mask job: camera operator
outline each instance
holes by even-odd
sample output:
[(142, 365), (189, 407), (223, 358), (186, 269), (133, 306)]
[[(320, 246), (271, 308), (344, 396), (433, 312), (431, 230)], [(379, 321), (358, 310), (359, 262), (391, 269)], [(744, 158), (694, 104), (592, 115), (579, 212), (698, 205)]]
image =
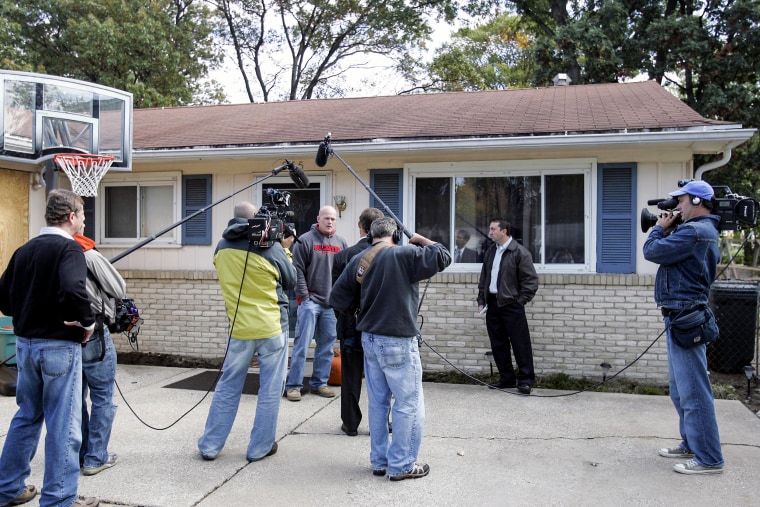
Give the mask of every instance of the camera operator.
[(285, 238), (266, 247), (253, 245), (249, 237), (249, 222), (256, 214), (256, 208), (250, 203), (244, 202), (235, 206), (235, 217), (230, 221), (214, 253), (214, 262), (230, 322), (229, 345), (224, 361), (222, 375), (216, 387), (203, 434), (197, 442), (203, 460), (214, 460), (222, 450), (234, 422), (250, 364), (255, 353), (258, 357), (260, 372), (260, 384), (254, 422), (246, 455), (248, 462), (257, 461), (277, 453), (276, 430), (281, 397), (284, 388), (287, 366), (288, 340), (288, 298), (284, 292), (296, 286), (296, 271), (290, 260), (289, 247), (296, 237)]
[(679, 417), (679, 426), (682, 442), (676, 447), (659, 449), (659, 455), (668, 458), (693, 459), (674, 465), (674, 471), (685, 474), (711, 474), (722, 473), (724, 465), (715, 411), (713, 394), (707, 369), (706, 347), (704, 343), (685, 348), (674, 341), (670, 327), (671, 320), (683, 311), (707, 306), (710, 286), (715, 277), (719, 259), (718, 232), (720, 217), (710, 213), (714, 208), (714, 190), (705, 181), (692, 181), (670, 194), (679, 201), (674, 211), (679, 212), (683, 224), (677, 225), (678, 215), (673, 212), (662, 212), (645, 243), (643, 252), (646, 259), (659, 264), (655, 284), (655, 301), (662, 311), (667, 332), (670, 395)]

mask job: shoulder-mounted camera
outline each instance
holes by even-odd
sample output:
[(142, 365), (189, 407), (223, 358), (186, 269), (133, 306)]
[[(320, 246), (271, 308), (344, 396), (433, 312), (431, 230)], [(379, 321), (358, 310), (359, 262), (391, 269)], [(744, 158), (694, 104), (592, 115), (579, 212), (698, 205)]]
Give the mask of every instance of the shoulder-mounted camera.
[(270, 188), (265, 192), (270, 202), (262, 205), (254, 217), (248, 220), (248, 236), (249, 242), (258, 247), (271, 247), (275, 242), (279, 242), (284, 238), (295, 236), (294, 223), (286, 221), (286, 217), (293, 217), (293, 212), (288, 210), (291, 196), (290, 192)]
[[(719, 231), (731, 231), (736, 230), (743, 226), (753, 227), (757, 226), (758, 212), (758, 201), (753, 198), (738, 195), (732, 192), (728, 186), (712, 186), (714, 194), (711, 212), (720, 217)], [(668, 212), (673, 212), (678, 204), (678, 199), (674, 197), (650, 200), (646, 203), (651, 206), (656, 205), (658, 209)], [(657, 223), (658, 216), (643, 208), (640, 217), (641, 230), (645, 233)], [(686, 179), (677, 181), (679, 188), (694, 180)], [(681, 223), (681, 218), (677, 217), (676, 224)]]

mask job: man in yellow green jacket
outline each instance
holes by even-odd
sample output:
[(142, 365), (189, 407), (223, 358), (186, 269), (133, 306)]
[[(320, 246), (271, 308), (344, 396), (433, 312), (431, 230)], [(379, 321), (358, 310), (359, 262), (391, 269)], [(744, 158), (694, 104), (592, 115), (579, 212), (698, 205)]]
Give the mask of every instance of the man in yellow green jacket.
[(214, 460), (223, 448), (236, 416), (243, 388), (254, 353), (258, 357), (260, 380), (255, 418), (246, 455), (248, 462), (254, 462), (277, 452), (276, 431), (280, 402), (284, 389), (287, 370), (288, 336), (288, 299), (286, 291), (295, 287), (296, 273), (287, 250), (294, 240), (293, 236), (266, 247), (255, 246), (249, 239), (249, 219), (255, 217), (256, 209), (251, 203), (244, 202), (235, 206), (235, 217), (228, 224), (216, 249), (214, 260), (230, 324), (228, 348), (223, 365), (223, 373), (217, 384), (204, 431), (198, 442), (198, 448), (203, 459)]

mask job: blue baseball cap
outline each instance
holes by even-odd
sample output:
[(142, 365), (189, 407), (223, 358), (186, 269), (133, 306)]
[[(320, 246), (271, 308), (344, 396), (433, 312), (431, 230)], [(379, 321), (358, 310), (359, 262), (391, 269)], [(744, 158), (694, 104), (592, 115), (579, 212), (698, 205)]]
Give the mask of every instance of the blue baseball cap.
[(706, 182), (702, 180), (696, 180), (688, 183), (679, 189), (668, 194), (674, 197), (686, 194), (692, 195), (701, 198), (699, 199), (709, 200), (713, 198), (714, 194), (713, 188)]

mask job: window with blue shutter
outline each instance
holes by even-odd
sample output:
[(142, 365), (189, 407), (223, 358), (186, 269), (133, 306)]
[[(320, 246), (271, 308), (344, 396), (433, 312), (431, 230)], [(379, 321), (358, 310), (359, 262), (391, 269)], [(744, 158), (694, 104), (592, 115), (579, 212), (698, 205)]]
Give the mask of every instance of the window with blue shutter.
[[(184, 218), (198, 211), (211, 204), (211, 175), (189, 175), (182, 177), (182, 208)], [(182, 245), (211, 245), (211, 210), (207, 210), (182, 225)]]
[(597, 260), (597, 273), (635, 273), (636, 245), (636, 236), (638, 229), (636, 206), (636, 163), (627, 164), (598, 164), (598, 187)]
[[(402, 215), (402, 169), (376, 169), (370, 171), (370, 186), (380, 199), (400, 220), (403, 220)], [(386, 212), (383, 206), (374, 196), (370, 195), (370, 207), (374, 207)]]

